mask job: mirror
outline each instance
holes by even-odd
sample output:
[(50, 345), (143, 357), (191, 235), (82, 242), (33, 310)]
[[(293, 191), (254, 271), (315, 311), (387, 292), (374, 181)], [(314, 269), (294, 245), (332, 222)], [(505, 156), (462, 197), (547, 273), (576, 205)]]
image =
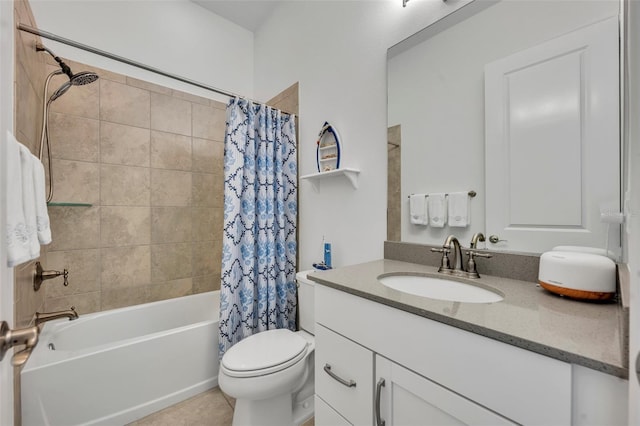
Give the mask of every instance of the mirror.
[[(388, 50), (388, 125), (389, 129), (388, 236), (390, 240), (440, 245), (449, 234), (455, 234), (466, 247), (475, 232), (484, 232), (487, 237), (486, 247), (490, 249), (538, 253), (552, 248), (528, 243), (529, 237), (517, 241), (490, 243), (486, 222), (491, 206), (487, 205), (487, 195), (494, 187), (484, 187), (492, 170), (486, 169), (485, 80), (485, 66), (559, 38), (575, 31), (618, 15), (619, 3), (609, 1), (584, 1), (568, 2), (519, 0), (487, 1), (475, 0)], [(421, 226), (409, 223), (409, 194), (461, 192), (475, 190), (478, 195), (470, 200), (470, 224), (464, 228)], [(619, 158), (604, 173), (614, 176), (615, 186), (603, 199), (596, 200), (582, 196), (582, 209), (596, 212), (599, 218), (601, 208), (618, 210), (620, 188), (619, 135), (609, 142)], [(606, 244), (619, 249), (619, 229), (597, 222), (598, 234), (591, 246), (603, 248)], [(563, 237), (561, 245), (586, 245), (579, 235), (584, 234), (578, 225), (569, 237)], [(533, 172), (526, 187), (534, 188), (540, 177)], [(538, 170), (544, 170), (547, 161), (542, 157)], [(582, 215), (577, 221), (589, 222)]]

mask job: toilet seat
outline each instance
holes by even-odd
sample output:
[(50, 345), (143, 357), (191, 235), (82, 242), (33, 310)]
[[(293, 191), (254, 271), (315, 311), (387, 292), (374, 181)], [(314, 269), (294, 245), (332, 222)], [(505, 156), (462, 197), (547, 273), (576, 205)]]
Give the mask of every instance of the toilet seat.
[(306, 356), (308, 343), (306, 339), (287, 329), (277, 329), (262, 332), (246, 338), (229, 349), (222, 358), (221, 368), (227, 376), (243, 378), (260, 376), (274, 373), (285, 369), (298, 362)]

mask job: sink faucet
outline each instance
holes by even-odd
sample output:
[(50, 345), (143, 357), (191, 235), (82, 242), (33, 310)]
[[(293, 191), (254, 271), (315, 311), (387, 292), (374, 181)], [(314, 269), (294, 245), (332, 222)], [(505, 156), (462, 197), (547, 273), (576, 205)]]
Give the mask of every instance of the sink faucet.
[(484, 242), (485, 240), (485, 236), (480, 232), (476, 233), (472, 236), (472, 237), (470, 245), (470, 249), (472, 250), (477, 248), (477, 243), (480, 242)]
[(66, 317), (70, 320), (74, 320), (80, 317), (79, 316), (75, 309), (76, 308), (72, 306), (69, 310), (52, 312), (48, 313), (44, 313), (36, 312), (34, 316), (34, 320), (36, 327), (42, 323), (53, 320)]
[[(456, 275), (465, 275), (466, 273), (463, 267), (462, 251), (458, 239), (453, 235), (449, 235), (440, 249), (432, 248), (431, 250), (435, 252), (439, 252), (443, 254), (440, 268), (439, 268), (438, 272), (450, 273)], [(453, 250), (453, 267), (452, 267), (448, 256)]]

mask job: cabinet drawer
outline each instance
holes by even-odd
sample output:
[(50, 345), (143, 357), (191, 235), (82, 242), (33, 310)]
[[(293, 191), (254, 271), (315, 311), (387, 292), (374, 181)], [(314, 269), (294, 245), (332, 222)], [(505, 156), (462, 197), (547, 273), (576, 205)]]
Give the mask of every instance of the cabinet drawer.
[(316, 394), (314, 404), (315, 404), (314, 415), (314, 426), (351, 426), (351, 424), (320, 398)]
[(373, 353), (369, 350), (318, 324), (316, 328), (315, 380), (316, 386), (316, 394), (351, 423), (355, 425), (371, 425), (373, 420), (372, 416), (373, 402)]

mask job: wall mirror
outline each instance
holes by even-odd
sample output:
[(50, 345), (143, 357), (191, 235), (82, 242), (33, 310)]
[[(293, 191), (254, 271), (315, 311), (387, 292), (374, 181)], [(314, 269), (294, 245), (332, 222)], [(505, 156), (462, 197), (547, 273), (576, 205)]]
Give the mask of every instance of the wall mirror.
[[(576, 245), (620, 250), (620, 225), (601, 222), (601, 212), (618, 212), (620, 208), (621, 169), (619, 113), (618, 1), (541, 1), (519, 0), (487, 1), (475, 0), (388, 50), (388, 240), (440, 245), (449, 234), (455, 234), (466, 247), (475, 231), (487, 235), (486, 249), (540, 253), (559, 245)], [(470, 225), (465, 227), (436, 227), (411, 224), (409, 216), (409, 194), (460, 192), (474, 190), (478, 193), (469, 203)]]

